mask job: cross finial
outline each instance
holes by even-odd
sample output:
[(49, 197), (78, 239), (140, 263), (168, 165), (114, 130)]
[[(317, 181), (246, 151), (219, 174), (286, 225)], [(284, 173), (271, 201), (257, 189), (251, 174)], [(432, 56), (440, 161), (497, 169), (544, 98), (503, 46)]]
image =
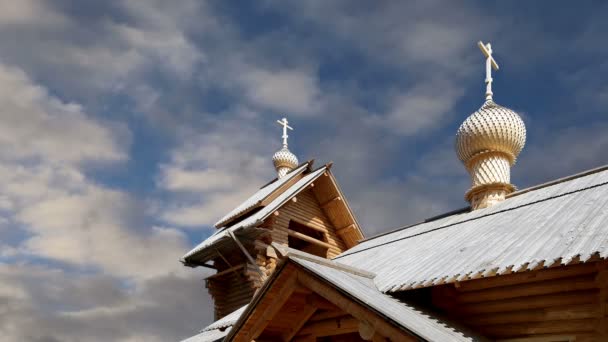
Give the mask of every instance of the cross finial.
[(288, 137), (287, 130), (293, 130), (293, 128), (288, 125), (288, 122), (286, 118), (282, 118), (281, 120), (277, 120), (277, 123), (282, 126), (283, 126), (283, 133), (282, 137), (283, 141), (283, 147), (286, 148), (287, 148), (288, 145), (287, 140)]
[(493, 95), (491, 86), (493, 80), (491, 74), (491, 69), (498, 70), (499, 67), (492, 55), (492, 51), (491, 44), (489, 43), (485, 45), (480, 41), (478, 43), (479, 48), (486, 57), (486, 77), (485, 81), (486, 85), (486, 101), (492, 100), (492, 95)]

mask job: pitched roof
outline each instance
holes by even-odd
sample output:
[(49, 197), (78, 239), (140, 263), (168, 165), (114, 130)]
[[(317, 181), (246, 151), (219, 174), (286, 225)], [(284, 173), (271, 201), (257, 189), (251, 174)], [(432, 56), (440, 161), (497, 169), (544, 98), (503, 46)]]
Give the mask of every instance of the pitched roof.
[(356, 300), (365, 305), (419, 337), (428, 341), (481, 341), (486, 340), (459, 327), (428, 312), (423, 311), (383, 293), (377, 289), (372, 278), (363, 276), (314, 262), (310, 258), (304, 259), (292, 254), (290, 259), (307, 270), (330, 283), (338, 289), (345, 292)]
[(182, 342), (212, 342), (221, 340), (227, 335), (234, 324), (242, 314), (247, 306), (247, 304), (226, 316), (216, 321), (204, 328), (196, 335), (181, 341)]
[(230, 329), (221, 330), (217, 329), (216, 330), (204, 331), (198, 334), (183, 340), (180, 342), (218, 342), (223, 340), (225, 336), (229, 333)]
[(392, 292), (478, 278), (568, 264), (572, 262), (585, 262), (593, 256), (604, 258), (608, 257), (608, 168), (605, 167), (515, 194), (505, 201), (488, 208), (467, 212), (460, 212), (363, 241), (358, 245), (335, 258), (334, 260), (376, 273), (375, 283), (382, 292)]
[(327, 166), (324, 166), (306, 175), (260, 210), (248, 217), (228, 227), (225, 227), (217, 231), (190, 251), (183, 256), (183, 260), (187, 263), (189, 259), (195, 256), (199, 262), (203, 262), (209, 259), (214, 251), (211, 247), (215, 247), (223, 240), (230, 238), (230, 233), (236, 233), (244, 228), (254, 227), (260, 224), (275, 211), (292, 198), (302, 191), (313, 182), (327, 170)]
[[(278, 277), (288, 260), (327, 282), (340, 291), (345, 293), (361, 304), (368, 307), (404, 329), (425, 340), (432, 341), (485, 341), (486, 339), (473, 333), (466, 329), (441, 318), (432, 313), (421, 310), (412, 306), (378, 290), (373, 280), (375, 275), (367, 271), (316, 256), (274, 243), (272, 245), (284, 256), (286, 261), (281, 268), (277, 269), (272, 276), (274, 278)], [(243, 309), (241, 316), (233, 324), (238, 329), (256, 305), (256, 297), (262, 298), (273, 282), (269, 280), (264, 287), (256, 295), (252, 301), (253, 304)]]
[(311, 165), (311, 162), (305, 162), (294, 170), (288, 173), (285, 177), (279, 178), (268, 184), (260, 189), (255, 193), (215, 223), (215, 226), (219, 228), (223, 226), (230, 221), (244, 214), (260, 205), (260, 203), (278, 189), (303, 172)]

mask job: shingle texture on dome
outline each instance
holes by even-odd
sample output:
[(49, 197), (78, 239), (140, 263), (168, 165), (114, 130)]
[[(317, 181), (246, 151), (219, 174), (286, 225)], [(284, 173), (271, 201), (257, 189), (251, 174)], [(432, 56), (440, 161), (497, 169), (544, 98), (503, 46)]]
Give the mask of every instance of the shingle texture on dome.
[(295, 168), (298, 164), (298, 159), (288, 148), (284, 147), (278, 151), (274, 154), (272, 159), (275, 167), (286, 167)]
[(526, 130), (524, 122), (519, 115), (512, 110), (497, 104), (490, 100), (485, 102), (481, 108), (467, 118), (461, 125), (457, 132), (456, 139), (456, 149), (458, 157), (462, 162), (466, 163), (478, 154), (491, 151), (496, 152), (502, 152), (508, 155), (512, 164), (525, 145), (526, 137)]

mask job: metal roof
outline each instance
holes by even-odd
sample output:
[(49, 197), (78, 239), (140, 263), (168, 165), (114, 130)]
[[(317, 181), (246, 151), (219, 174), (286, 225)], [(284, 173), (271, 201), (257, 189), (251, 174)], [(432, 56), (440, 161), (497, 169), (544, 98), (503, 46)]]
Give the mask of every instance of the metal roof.
[(213, 342), (222, 340), (230, 331), (232, 327), (245, 310), (247, 304), (226, 316), (214, 322), (208, 326), (204, 328), (196, 335), (186, 339), (180, 342)]
[(290, 259), (314, 274), (327, 281), (340, 290), (345, 292), (363, 304), (371, 308), (419, 337), (429, 341), (482, 341), (485, 339), (475, 335), (435, 316), (396, 299), (379, 291), (371, 278), (354, 274), (308, 260), (303, 259), (295, 255), (290, 255)]
[(358, 267), (377, 274), (374, 282), (382, 292), (392, 292), (465, 280), (536, 269), (574, 262), (585, 262), (595, 255), (605, 259), (608, 255), (608, 170), (600, 169), (595, 173), (583, 175), (521, 193), (491, 207), (444, 217), (364, 241), (334, 259), (339, 262)]
[(201, 332), (213, 330), (222, 329), (233, 326), (234, 324), (242, 314), (247, 306), (246, 304), (240, 308), (236, 310), (228, 315), (218, 320), (201, 330)]
[(309, 165), (309, 162), (305, 162), (294, 170), (288, 173), (285, 177), (279, 178), (259, 190), (215, 223), (215, 227), (221, 227), (231, 220), (258, 206), (261, 202), (278, 189), (296, 176), (304, 172)]
[(211, 342), (222, 341), (226, 335), (230, 332), (230, 328), (223, 330), (216, 329), (208, 331), (204, 331), (198, 334), (181, 341), (182, 342)]
[[(327, 170), (327, 166), (324, 166), (306, 175), (295, 183), (295, 184), (278, 196), (269, 204), (250, 216), (228, 227), (223, 228), (217, 231), (212, 235), (183, 256), (183, 260), (186, 260), (213, 246), (217, 246), (221, 241), (230, 238), (229, 232), (235, 233), (244, 228), (254, 227), (260, 224), (270, 215), (293, 197), (303, 190)], [(204, 259), (204, 257), (199, 255), (199, 259)]]

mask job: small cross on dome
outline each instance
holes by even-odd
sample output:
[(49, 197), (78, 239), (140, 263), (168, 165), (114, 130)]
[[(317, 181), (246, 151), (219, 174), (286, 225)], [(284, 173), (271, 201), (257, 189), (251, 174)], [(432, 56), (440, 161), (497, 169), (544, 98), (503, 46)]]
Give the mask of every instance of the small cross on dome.
[(492, 82), (493, 80), (491, 74), (491, 69), (498, 70), (499, 67), (492, 55), (493, 51), (490, 43), (484, 45), (480, 40), (478, 43), (479, 48), (486, 57), (486, 77), (485, 81), (486, 85), (486, 101), (491, 101), (493, 93), (492, 90)]
[(288, 146), (287, 139), (288, 137), (287, 130), (293, 130), (293, 128), (288, 125), (288, 122), (286, 118), (282, 118), (281, 120), (277, 120), (277, 123), (282, 126), (283, 126), (283, 133), (282, 137), (283, 141), (283, 147), (287, 147)]

